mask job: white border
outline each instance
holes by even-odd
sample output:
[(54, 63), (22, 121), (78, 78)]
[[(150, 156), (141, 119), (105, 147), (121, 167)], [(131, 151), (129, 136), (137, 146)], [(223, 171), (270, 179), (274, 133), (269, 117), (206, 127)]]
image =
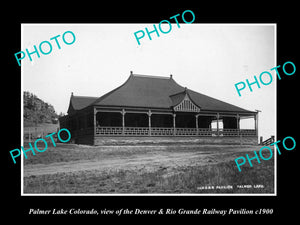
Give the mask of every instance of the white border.
[[(267, 193), (269, 194), (263, 193), (230, 193), (210, 194), (206, 193), (200, 194), (202, 193), (192, 194), (188, 193), (174, 194), (161, 194), (157, 193), (157, 194), (153, 193), (145, 194), (131, 194), (127, 193), (117, 194), (88, 194), (84, 193), (72, 194), (40, 194), (42, 193), (36, 194), (32, 194), (24, 193), (23, 185), (24, 183), (23, 174), (24, 162), (23, 151), (21, 157), (21, 196), (150, 196), (199, 196), (259, 196), (277, 196), (277, 151), (275, 151), (275, 145), (274, 150), (275, 155), (274, 160), (275, 160), (274, 169), (274, 193)], [(215, 26), (215, 25), (219, 26), (221, 25), (242, 26), (254, 25), (258, 26), (273, 25), (274, 27), (274, 66), (277, 66), (277, 23), (220, 23), (222, 24), (216, 23), (204, 23), (200, 25)], [(21, 144), (23, 144), (23, 134), (24, 130), (23, 127), (23, 68), (21, 65), (21, 127)], [(275, 80), (275, 124), (275, 141), (277, 141), (277, 79), (273, 79)], [(24, 30), (23, 25), (24, 23), (21, 24), (21, 49), (23, 49), (23, 38), (22, 40)], [(100, 24), (81, 23), (79, 24), (75, 23), (70, 25), (98, 25)], [(66, 24), (44, 23), (45, 26), (50, 25), (61, 25), (65, 26)], [(40, 25), (42, 24), (37, 24), (25, 23), (32, 25)], [(104, 23), (100, 25), (115, 25), (113, 24), (106, 24)], [(199, 24), (198, 22), (194, 24)]]
[[(274, 145), (274, 154), (275, 152), (274, 160), (275, 164), (274, 165), (274, 196), (277, 196), (277, 152)], [(277, 79), (273, 79), (275, 80), (275, 122), (274, 120), (275, 124), (275, 143), (277, 140)], [(275, 22), (274, 27), (274, 50), (275, 48), (274, 55), (275, 53), (274, 60), (274, 64), (275, 66), (279, 65), (277, 63), (277, 25)]]
[[(23, 114), (24, 116), (23, 99), (23, 91), (24, 93), (23, 87), (24, 83), (23, 78), (23, 67), (21, 63), (21, 116), (21, 145), (23, 145), (24, 129), (24, 119)], [(28, 194), (24, 194), (24, 188), (23, 190), (24, 180), (23, 172), (24, 164), (23, 153), (21, 150), (21, 196), (27, 195)], [(21, 48), (22, 50), (24, 46), (23, 37), (24, 28), (21, 23)]]

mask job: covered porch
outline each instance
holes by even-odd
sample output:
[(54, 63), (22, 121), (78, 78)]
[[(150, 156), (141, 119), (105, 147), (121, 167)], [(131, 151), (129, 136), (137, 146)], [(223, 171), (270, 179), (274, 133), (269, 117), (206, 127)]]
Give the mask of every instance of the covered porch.
[[(166, 112), (148, 109), (142, 111), (126, 109), (114, 110), (96, 109), (95, 107), (94, 112), (94, 136), (196, 136), (203, 137), (208, 136), (212, 137), (241, 136), (248, 136), (257, 137), (257, 130), (258, 126), (257, 113), (252, 114), (246, 113), (210, 112)], [(252, 120), (252, 125), (249, 127), (241, 128), (241, 120)]]

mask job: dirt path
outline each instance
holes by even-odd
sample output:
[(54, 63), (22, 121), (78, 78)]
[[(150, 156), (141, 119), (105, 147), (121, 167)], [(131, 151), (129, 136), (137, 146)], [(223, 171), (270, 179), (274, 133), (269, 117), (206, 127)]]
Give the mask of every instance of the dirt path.
[(228, 151), (224, 152), (213, 153), (203, 152), (173, 152), (173, 153), (161, 151), (162, 152), (155, 152), (151, 154), (134, 155), (134, 157), (117, 157), (108, 159), (88, 160), (79, 160), (68, 162), (62, 162), (47, 164), (32, 164), (24, 166), (23, 177), (36, 176), (48, 174), (62, 173), (66, 173), (82, 171), (89, 170), (117, 170), (121, 169), (128, 170), (144, 170), (151, 171), (159, 169), (166, 169), (173, 168), (186, 165), (190, 166), (195, 165), (202, 165), (215, 163), (222, 162), (229, 160), (233, 160), (233, 153)]

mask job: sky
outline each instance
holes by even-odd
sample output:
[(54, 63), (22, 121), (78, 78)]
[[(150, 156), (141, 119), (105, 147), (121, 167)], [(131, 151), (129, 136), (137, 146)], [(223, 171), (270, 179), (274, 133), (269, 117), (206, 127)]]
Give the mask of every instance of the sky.
[[(67, 113), (71, 92), (75, 95), (99, 97), (124, 83), (130, 75), (130, 71), (136, 74), (164, 76), (169, 77), (171, 73), (175, 81), (184, 87), (252, 111), (259, 110), (259, 135), (265, 139), (275, 134), (276, 106), (276, 79), (275, 71), (269, 70), (276, 66), (276, 28), (274, 24), (186, 24), (182, 22), (179, 29), (173, 22), (171, 31), (165, 35), (159, 31), (159, 38), (155, 33), (151, 33), (152, 41), (146, 36), (140, 40), (139, 46), (133, 34), (140, 30), (153, 30), (153, 24), (22, 24), (21, 51), (34, 51), (34, 44), (37, 48), (42, 41), (49, 41), (52, 45), (52, 52), (47, 55), (40, 54), (40, 58), (35, 54), (31, 54), (32, 62), (27, 56), (21, 61), (22, 81), (22, 90), (31, 92), (46, 102), (54, 106), (57, 113)], [(253, 93), (246, 88), (239, 97), (234, 84), (247, 80), (254, 81), (254, 75), (258, 78), (262, 71), (269, 71), (273, 76), (273, 81), (270, 85), (258, 87), (253, 85)], [(66, 31), (72, 31), (77, 39), (70, 45), (63, 43), (62, 36)], [(254, 119), (247, 121), (241, 121), (241, 128), (254, 128)], [(61, 49), (58, 49), (55, 40), (49, 40), (57, 35)], [(72, 40), (71, 35), (66, 35), (66, 42)], [(48, 51), (46, 43), (43, 47), (44, 51)], [(164, 31), (169, 27), (163, 27)], [(265, 77), (265, 83), (269, 79)]]

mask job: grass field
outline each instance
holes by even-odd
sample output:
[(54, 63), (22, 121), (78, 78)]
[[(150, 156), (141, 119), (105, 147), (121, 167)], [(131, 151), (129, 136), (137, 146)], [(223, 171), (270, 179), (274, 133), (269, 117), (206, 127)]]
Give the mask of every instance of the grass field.
[(149, 146), (89, 146), (70, 144), (58, 144), (57, 147), (52, 147), (43, 152), (24, 160), (24, 193), (95, 193), (100, 194), (123, 193), (173, 193), (177, 194), (184, 193), (274, 193), (274, 164), (273, 159), (259, 163), (253, 161), (253, 167), (244, 164), (240, 173), (233, 159), (238, 157), (253, 154), (253, 150), (259, 150), (259, 146), (233, 146), (209, 145)]

